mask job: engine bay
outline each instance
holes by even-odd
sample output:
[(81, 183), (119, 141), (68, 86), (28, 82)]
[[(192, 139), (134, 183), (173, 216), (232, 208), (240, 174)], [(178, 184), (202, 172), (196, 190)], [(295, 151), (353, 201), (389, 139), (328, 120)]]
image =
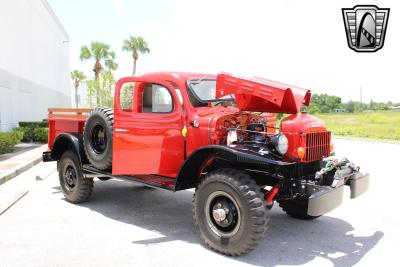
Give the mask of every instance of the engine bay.
[(275, 125), (275, 116), (269, 114), (265, 115), (261, 114), (260, 115), (251, 113), (245, 113), (229, 115), (224, 116), (218, 119), (216, 124), (216, 128), (219, 138), (219, 144), (224, 145), (231, 145), (233, 140), (238, 143), (251, 142), (264, 142), (268, 136), (272, 136), (276, 134), (277, 127)]
[(269, 154), (273, 156), (284, 160), (288, 162), (294, 161), (301, 162), (308, 162), (317, 161), (329, 156), (333, 149), (331, 142), (330, 132), (326, 128), (322, 121), (315, 117), (308, 114), (294, 114), (283, 119), (277, 128), (274, 114), (265, 113), (239, 112), (239, 113), (222, 116), (216, 121), (216, 126), (217, 144), (230, 146), (241, 145), (246, 145), (253, 151), (257, 150), (260, 155)]

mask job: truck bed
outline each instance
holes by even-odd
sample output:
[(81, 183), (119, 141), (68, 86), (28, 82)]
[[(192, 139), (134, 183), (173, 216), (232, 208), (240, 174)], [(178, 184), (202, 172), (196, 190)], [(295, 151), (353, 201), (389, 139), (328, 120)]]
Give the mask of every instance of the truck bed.
[(88, 108), (48, 108), (48, 124), (49, 128), (48, 141), (48, 146), (50, 150), (54, 141), (57, 136), (61, 133), (67, 132), (72, 133), (83, 133), (83, 129), (87, 116), (92, 110)]

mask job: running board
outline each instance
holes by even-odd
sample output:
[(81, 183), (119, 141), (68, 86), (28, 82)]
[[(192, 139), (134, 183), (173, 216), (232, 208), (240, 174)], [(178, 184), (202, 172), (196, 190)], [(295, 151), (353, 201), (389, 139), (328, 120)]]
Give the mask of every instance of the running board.
[(176, 179), (171, 178), (157, 175), (137, 175), (133, 176), (129, 175), (112, 175), (112, 173), (108, 171), (102, 171), (95, 168), (92, 165), (86, 164), (81, 167), (86, 178), (99, 177), (106, 177), (120, 179), (127, 180), (147, 185), (148, 186), (156, 188), (160, 188), (173, 191), (175, 190)]

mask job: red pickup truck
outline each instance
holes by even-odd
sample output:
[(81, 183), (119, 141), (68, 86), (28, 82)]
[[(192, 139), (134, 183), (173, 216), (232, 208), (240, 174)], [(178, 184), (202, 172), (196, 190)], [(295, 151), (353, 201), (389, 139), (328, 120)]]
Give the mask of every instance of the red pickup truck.
[[(106, 180), (112, 178), (126, 179), (154, 187), (175, 191), (195, 188), (193, 213), (196, 226), (203, 241), (214, 250), (227, 255), (240, 255), (248, 252), (259, 244), (266, 232), (269, 210), (276, 201), (289, 216), (301, 219), (314, 219), (339, 206), (342, 202), (344, 187), (349, 185), (352, 199), (367, 191), (370, 175), (361, 173), (358, 166), (345, 159), (338, 160), (331, 157), (333, 150), (330, 133), (321, 120), (299, 111), (303, 105), (309, 105), (311, 91), (256, 77), (248, 78), (222, 73), (218, 75), (192, 73), (161, 72), (119, 79), (116, 86), (114, 108), (76, 109), (49, 109), (49, 150), (43, 154), (43, 161), (58, 161), (59, 180), (66, 199), (74, 204), (89, 200), (93, 189), (93, 179)], [(275, 124), (274, 113), (292, 114), (281, 121), (278, 128)]]

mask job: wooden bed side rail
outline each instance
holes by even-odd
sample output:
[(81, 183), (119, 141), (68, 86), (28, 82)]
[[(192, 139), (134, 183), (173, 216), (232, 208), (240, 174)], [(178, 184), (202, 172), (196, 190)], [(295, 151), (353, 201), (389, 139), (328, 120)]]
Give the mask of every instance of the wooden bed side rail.
[(87, 117), (88, 113), (89, 113), (93, 110), (90, 108), (49, 108), (48, 111), (48, 119), (56, 119), (54, 118), (63, 119), (68, 119), (85, 120)]

